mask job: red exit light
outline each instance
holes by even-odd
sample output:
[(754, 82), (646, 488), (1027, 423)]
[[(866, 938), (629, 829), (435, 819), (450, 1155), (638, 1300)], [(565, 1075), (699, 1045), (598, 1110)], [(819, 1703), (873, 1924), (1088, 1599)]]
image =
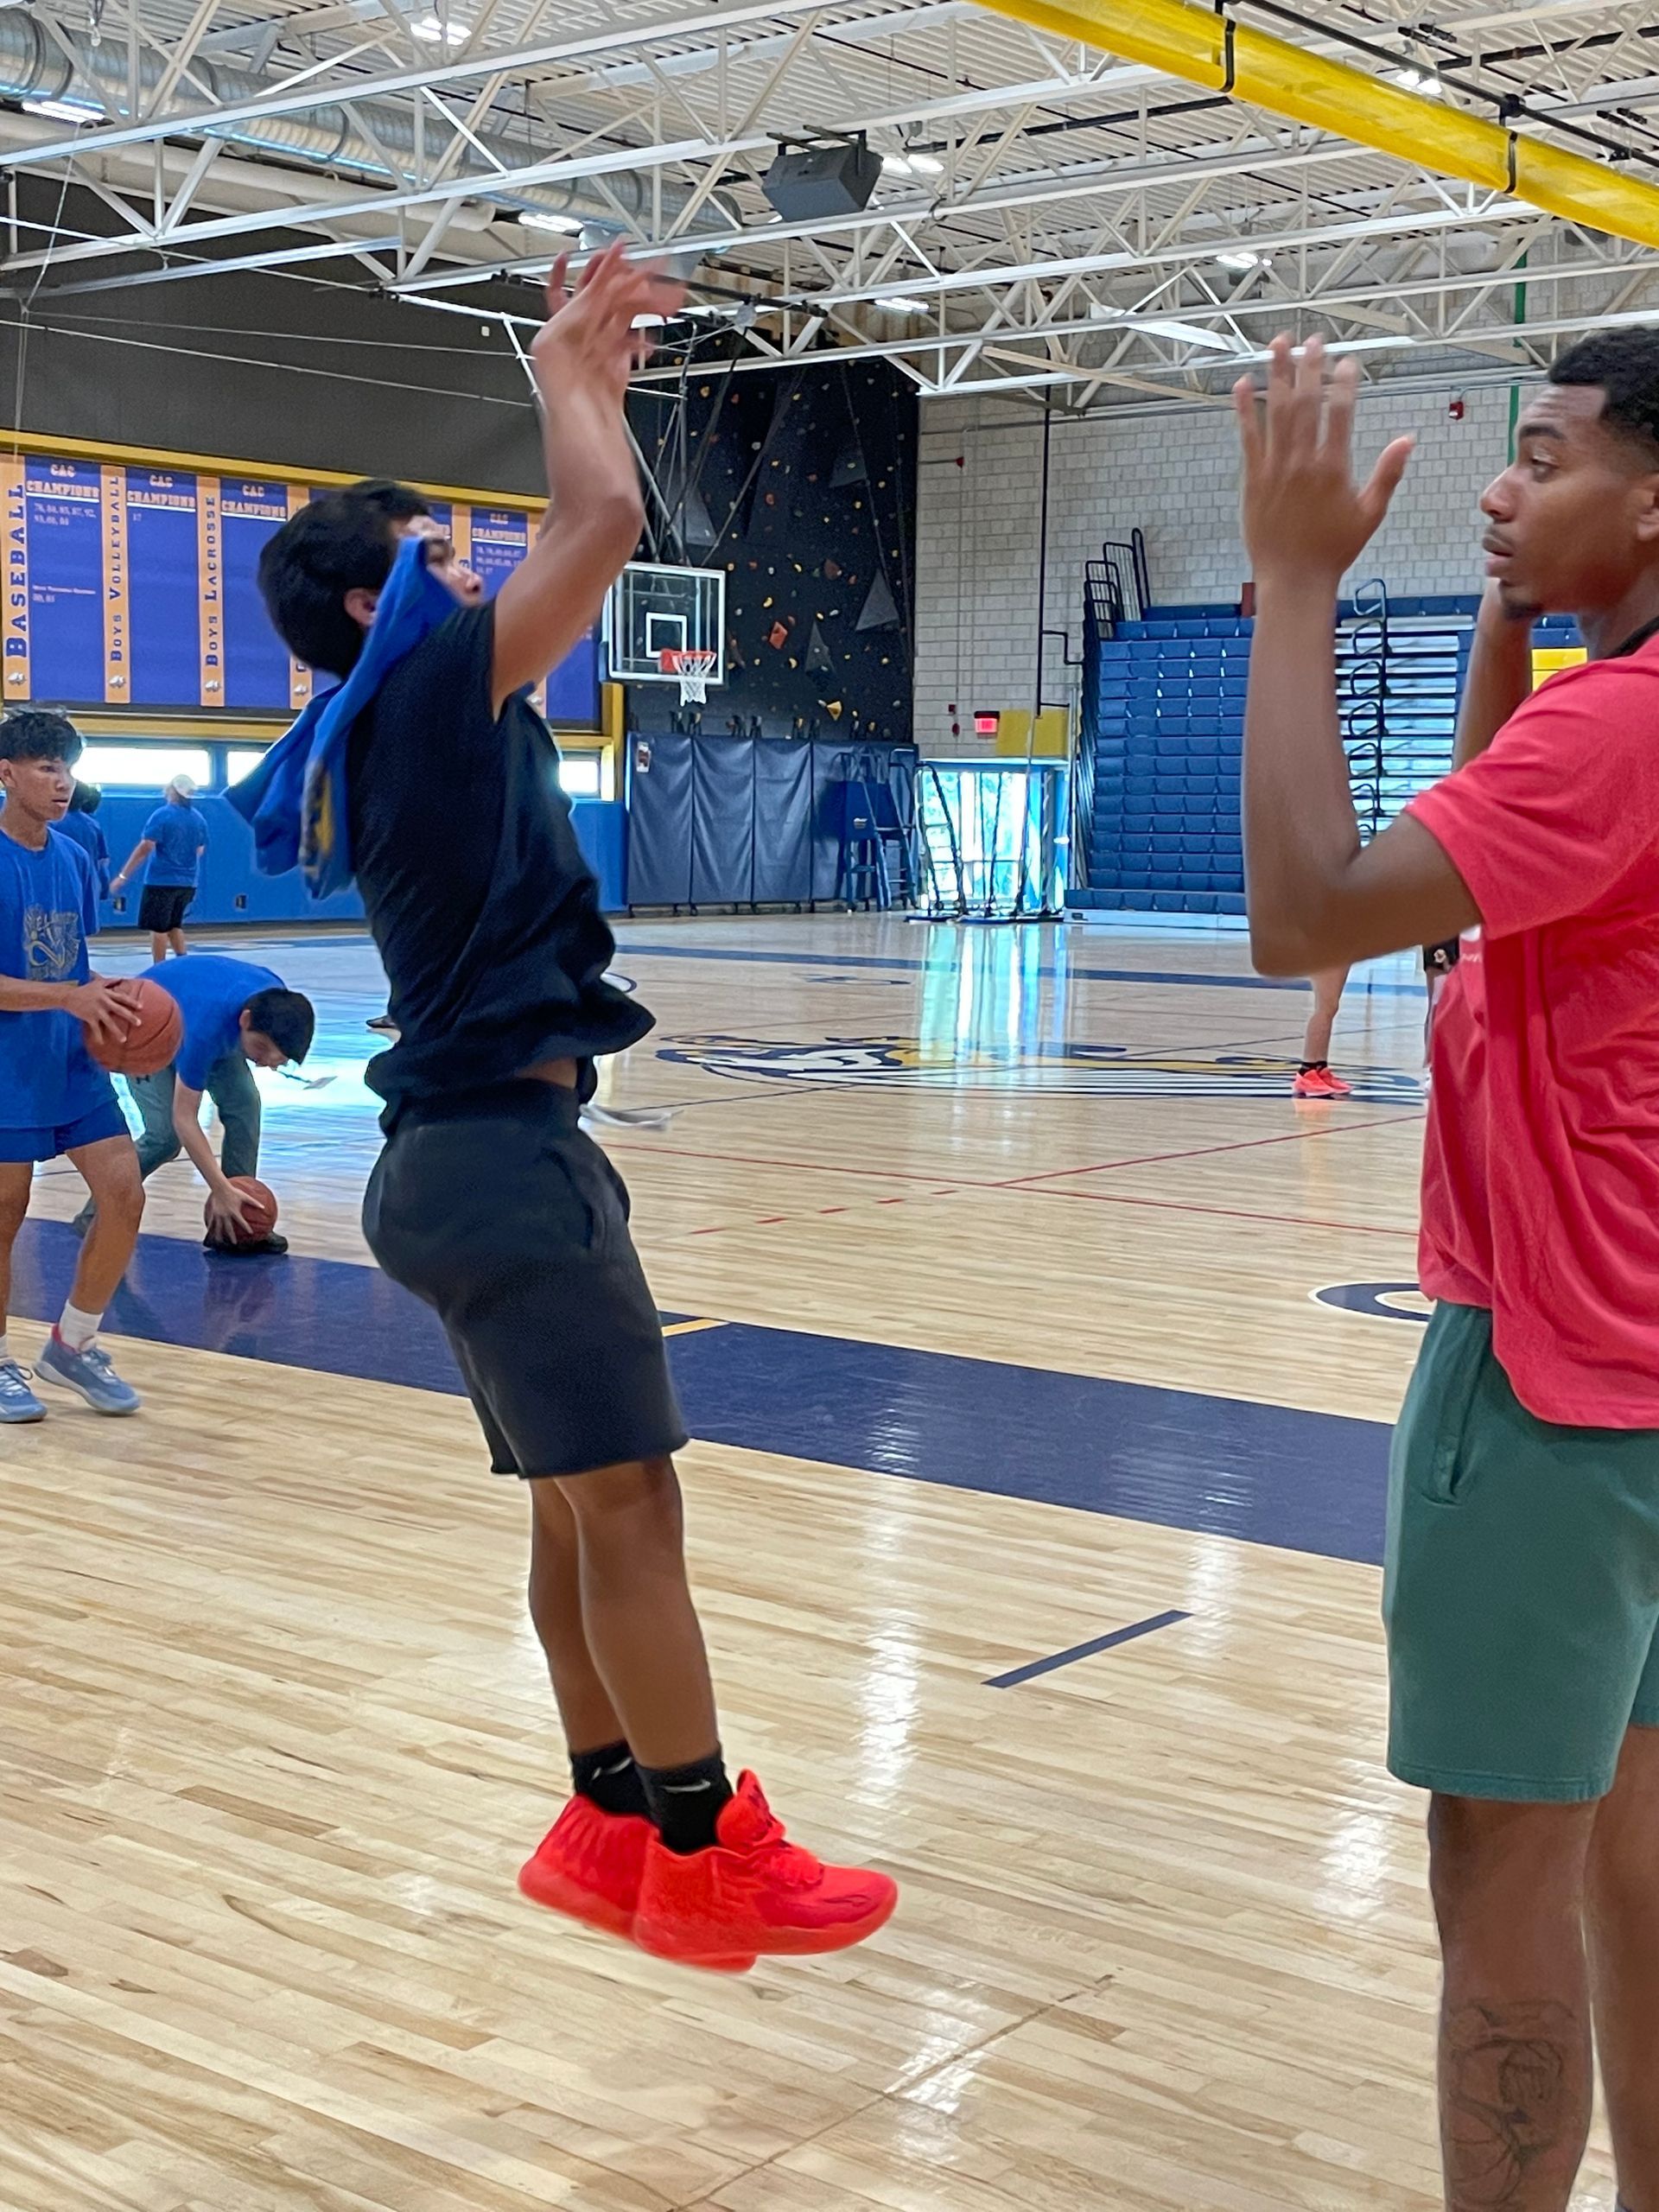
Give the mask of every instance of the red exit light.
[(973, 728), (976, 734), (995, 736), (1000, 728), (1000, 714), (996, 712), (976, 711), (973, 716)]

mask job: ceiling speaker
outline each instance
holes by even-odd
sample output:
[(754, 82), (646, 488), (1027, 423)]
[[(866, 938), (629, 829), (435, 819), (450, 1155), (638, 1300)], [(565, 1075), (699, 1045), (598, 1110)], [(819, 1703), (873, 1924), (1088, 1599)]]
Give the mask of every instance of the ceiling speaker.
[(881, 173), (881, 157), (861, 137), (793, 148), (783, 147), (762, 180), (763, 193), (781, 218), (789, 223), (836, 218), (861, 211), (868, 205)]

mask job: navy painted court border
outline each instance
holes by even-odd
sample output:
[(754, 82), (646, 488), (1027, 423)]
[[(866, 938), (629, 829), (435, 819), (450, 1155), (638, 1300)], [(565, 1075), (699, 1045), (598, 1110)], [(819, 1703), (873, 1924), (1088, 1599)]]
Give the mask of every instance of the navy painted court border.
[[(1382, 1557), (1389, 1429), (1377, 1422), (821, 1334), (731, 1322), (671, 1338), (670, 1353), (690, 1432), (701, 1441), (1373, 1564)], [(460, 1395), (463, 1386), (435, 1317), (372, 1266), (315, 1257), (209, 1259), (198, 1242), (145, 1234), (109, 1313), (111, 1333), (302, 1370)], [(14, 1312), (39, 1321), (54, 1319), (68, 1290), (79, 1245), (66, 1223), (26, 1222), (15, 1252)]]
[(1192, 1618), (1187, 1611), (1172, 1609), (987, 1680), (986, 1688), (1010, 1688)]

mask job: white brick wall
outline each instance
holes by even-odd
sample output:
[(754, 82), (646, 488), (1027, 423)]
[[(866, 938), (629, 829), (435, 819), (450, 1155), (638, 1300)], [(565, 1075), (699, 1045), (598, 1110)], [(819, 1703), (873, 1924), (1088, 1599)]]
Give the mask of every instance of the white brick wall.
[[(974, 709), (1029, 706), (1034, 695), (1041, 415), (978, 397), (925, 403), (921, 424), (915, 731), (925, 753), (963, 754), (990, 749), (970, 734)], [(1137, 524), (1144, 531), (1154, 601), (1234, 601), (1246, 571), (1237, 527), (1236, 446), (1230, 411), (1217, 410), (1114, 424), (1105, 416), (1053, 421), (1047, 623), (1070, 630), (1073, 652), (1080, 651), (1083, 569), (1104, 538), (1126, 538)], [(1392, 514), (1355, 575), (1380, 575), (1395, 594), (1471, 592), (1479, 587), (1477, 499), (1507, 455), (1510, 392), (1501, 386), (1468, 392), (1462, 422), (1448, 419), (1451, 384), (1442, 391), (1368, 397), (1360, 408), (1358, 450), (1371, 454), (1398, 434), (1415, 432), (1419, 447)], [(1052, 646), (1046, 692), (1059, 695), (1058, 648)]]

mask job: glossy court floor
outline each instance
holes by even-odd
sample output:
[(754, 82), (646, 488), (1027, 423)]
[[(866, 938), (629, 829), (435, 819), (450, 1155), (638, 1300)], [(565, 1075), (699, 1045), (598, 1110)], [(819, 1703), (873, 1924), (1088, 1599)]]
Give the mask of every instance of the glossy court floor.
[[(1338, 1033), (1351, 1103), (1291, 1103), (1304, 994), (1252, 978), (1237, 936), (1098, 929), (955, 930), (824, 918), (631, 925), (617, 958), (659, 1027), (607, 1081), (610, 1103), (674, 1109), (665, 1131), (613, 1133), (696, 1440), (684, 1457), (693, 1554), (735, 1761), (753, 1764), (799, 1834), (899, 1877), (900, 1915), (864, 1950), (729, 1982), (682, 1974), (537, 1913), (512, 1878), (561, 1800), (560, 1755), (521, 1601), (524, 1502), (490, 1474), (442, 1340), (367, 1262), (356, 1212), (377, 1138), (362, 1071), (382, 985), (362, 939), (246, 942), (319, 1003), (321, 1090), (269, 1081), (264, 1163), (294, 1244), (287, 1262), (211, 1262), (200, 1253), (200, 1192), (182, 1163), (156, 1179), (138, 1262), (111, 1323), (147, 1407), (130, 1425), (64, 1409), (0, 1446), (0, 2205), (5, 2212), (1268, 2212), (1438, 2205), (1430, 2084), (1434, 1978), (1416, 1798), (1385, 1777), (1378, 1596), (1386, 1435), (1421, 1330), (1413, 1281), (1422, 985), (1403, 962), (1356, 976)], [(20, 1255), (17, 1336), (32, 1347), (67, 1281), (77, 1184), (45, 1175)], [(1610, 2165), (1597, 2147), (1581, 2202), (1611, 2204)]]

